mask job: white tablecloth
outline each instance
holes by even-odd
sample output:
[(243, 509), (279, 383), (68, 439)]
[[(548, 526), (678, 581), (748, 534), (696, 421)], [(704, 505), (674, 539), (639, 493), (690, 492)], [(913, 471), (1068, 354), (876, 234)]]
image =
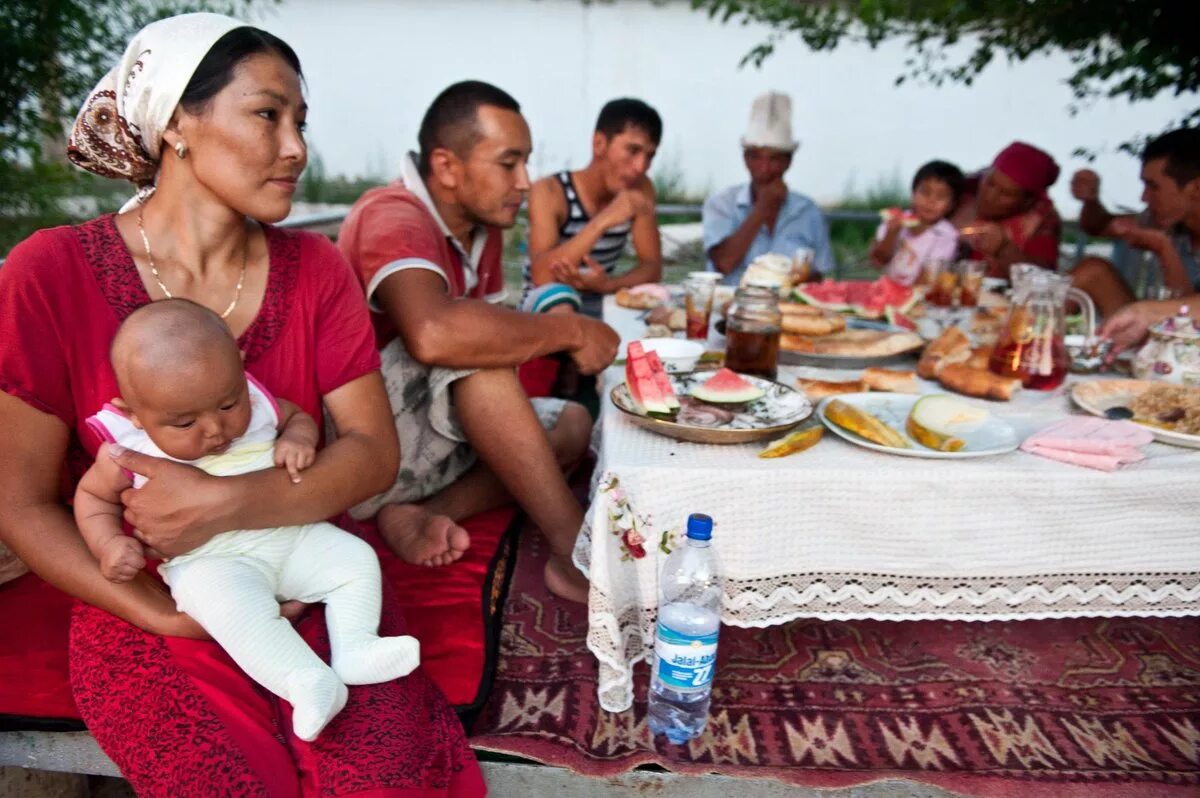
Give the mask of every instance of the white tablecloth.
[[(762, 445), (715, 446), (680, 442), (643, 430), (625, 419), (607, 400), (607, 390), (624, 378), (622, 370), (607, 371), (596, 441), (599, 457), (592, 502), (574, 557), (591, 580), (588, 645), (601, 662), (600, 695), (603, 707), (617, 712), (630, 706), (632, 665), (651, 655), (659, 574), (667, 551), (677, 545), (688, 513), (704, 512), (716, 520), (713, 538), (725, 582), (723, 622), (740, 626), (765, 626), (800, 617), (999, 620), (1091, 615), (1200, 615), (1200, 452), (1156, 443), (1146, 448), (1147, 460), (1111, 474), (1059, 463), (1020, 452), (984, 459), (945, 461), (897, 457), (860, 448), (829, 434), (810, 451), (775, 461), (757, 458)], [(1065, 389), (1049, 393), (1023, 392), (1012, 403), (990, 403), (992, 413), (1010, 422), (1023, 437), (1072, 411)], [(605, 318), (631, 339), (642, 332), (636, 314), (608, 306)], [(836, 379), (828, 370), (783, 369), (781, 382), (800, 373)]]

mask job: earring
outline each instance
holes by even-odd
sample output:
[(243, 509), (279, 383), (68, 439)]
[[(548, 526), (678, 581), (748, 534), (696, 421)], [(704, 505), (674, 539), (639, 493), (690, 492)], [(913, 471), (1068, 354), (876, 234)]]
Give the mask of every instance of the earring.
[(188, 150), (186, 144), (182, 141), (178, 141), (174, 147), (175, 152), (180, 159), (185, 159)]

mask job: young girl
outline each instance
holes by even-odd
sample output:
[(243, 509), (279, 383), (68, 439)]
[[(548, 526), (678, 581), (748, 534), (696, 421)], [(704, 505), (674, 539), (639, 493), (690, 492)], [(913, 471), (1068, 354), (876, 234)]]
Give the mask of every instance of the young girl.
[(869, 252), (870, 261), (875, 267), (884, 269), (886, 276), (907, 287), (918, 280), (926, 263), (935, 260), (953, 260), (958, 250), (958, 231), (947, 219), (955, 210), (964, 185), (964, 176), (959, 168), (947, 162), (935, 160), (924, 165), (917, 171), (912, 183), (913, 211), (907, 213), (889, 212), (879, 227)]
[[(411, 636), (380, 637), (381, 571), (373, 549), (365, 541), (326, 522), (259, 530), (236, 530), (219, 534), (191, 552), (162, 561), (159, 570), (179, 608), (201, 624), (249, 676), (293, 705), (293, 729), (299, 739), (312, 741), (347, 702), (347, 684), (377, 684), (405, 676), (419, 664), (419, 643)], [(124, 321), (112, 343), (112, 363), (122, 395), (87, 421), (107, 444), (187, 463), (220, 477), (285, 466), (296, 484), (314, 460), (319, 431), (313, 418), (288, 401), (276, 399), (244, 371), (235, 339), (217, 314), (189, 300), (174, 298), (143, 305)], [(127, 583), (146, 565), (141, 542), (123, 533), (121, 491), (146, 483), (143, 477), (123, 473), (111, 457), (99, 456), (77, 486), (74, 509), (78, 527), (108, 580)], [(325, 603), (333, 666), (326, 665), (280, 613), (280, 599)]]

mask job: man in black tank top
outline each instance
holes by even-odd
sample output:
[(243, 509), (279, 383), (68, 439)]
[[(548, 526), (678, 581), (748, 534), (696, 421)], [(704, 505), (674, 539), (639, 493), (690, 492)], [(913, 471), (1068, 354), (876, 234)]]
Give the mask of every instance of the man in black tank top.
[[(640, 100), (624, 98), (606, 103), (599, 116), (592, 139), (592, 160), (584, 170), (554, 174), (540, 179), (532, 188), (529, 199), (529, 259), (525, 275), (527, 300), (532, 289), (554, 283), (567, 284), (580, 293), (583, 312), (599, 318), (602, 296), (622, 288), (661, 280), (661, 247), (655, 212), (655, 191), (647, 174), (661, 138), (662, 124), (658, 112)], [(638, 264), (622, 275), (614, 274), (616, 265), (631, 235)], [(536, 294), (526, 308), (539, 310)]]

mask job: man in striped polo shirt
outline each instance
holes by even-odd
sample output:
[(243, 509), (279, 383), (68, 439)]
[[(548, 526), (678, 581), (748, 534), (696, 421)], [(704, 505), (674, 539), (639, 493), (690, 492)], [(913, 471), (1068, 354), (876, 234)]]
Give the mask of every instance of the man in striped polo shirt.
[[(662, 123), (658, 112), (638, 99), (622, 98), (607, 103), (600, 112), (592, 139), (592, 160), (583, 170), (558, 172), (534, 183), (529, 198), (529, 261), (525, 272), (527, 310), (546, 310), (553, 301), (574, 298), (558, 286), (566, 284), (579, 293), (584, 314), (599, 318), (603, 295), (625, 287), (661, 280), (661, 247), (655, 212), (655, 190), (647, 174), (661, 139)], [(638, 265), (619, 276), (614, 271), (631, 235)]]

